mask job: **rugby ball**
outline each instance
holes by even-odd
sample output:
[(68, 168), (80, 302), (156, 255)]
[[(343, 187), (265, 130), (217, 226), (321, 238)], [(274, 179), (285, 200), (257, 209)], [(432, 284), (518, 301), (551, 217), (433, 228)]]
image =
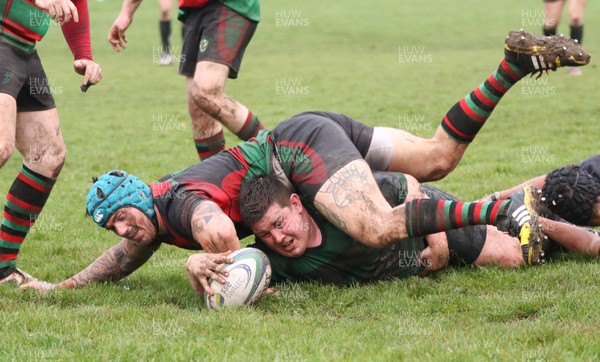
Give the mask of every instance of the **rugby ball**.
[(210, 309), (218, 311), (222, 308), (231, 307), (247, 306), (258, 300), (262, 295), (268, 286), (271, 278), (271, 267), (268, 257), (260, 250), (253, 248), (243, 248), (230, 254), (230, 257), (235, 261), (231, 264), (225, 264), (224, 267), (229, 273), (224, 285), (212, 279), (208, 282), (214, 293), (211, 297), (208, 293), (204, 293), (204, 299), (206, 306)]

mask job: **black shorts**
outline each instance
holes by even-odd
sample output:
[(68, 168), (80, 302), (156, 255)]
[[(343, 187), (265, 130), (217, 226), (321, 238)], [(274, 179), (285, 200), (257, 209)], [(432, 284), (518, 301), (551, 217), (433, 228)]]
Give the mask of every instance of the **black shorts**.
[(322, 186), (332, 175), (351, 161), (364, 159), (369, 149), (373, 134), (373, 128), (365, 125), (344, 115), (326, 112), (305, 112), (287, 119), (274, 128), (270, 135), (274, 148), (275, 156), (280, 163), (286, 176), (302, 197), (304, 201), (313, 202), (317, 193)]
[[(446, 231), (447, 240), (450, 254), (449, 265), (456, 266), (460, 266), (473, 264), (479, 256), (485, 243), (487, 234), (487, 228), (484, 224)], [(456, 201), (457, 199), (451, 195), (429, 185), (422, 184), (421, 188), (431, 199), (446, 200), (452, 200)]]
[(209, 1), (205, 7), (199, 8), (185, 8), (184, 29), (184, 35), (179, 73), (190, 77), (194, 76), (197, 62), (204, 61), (209, 61), (229, 66), (229, 78), (237, 78), (244, 52), (256, 29), (257, 23), (240, 15), (218, 1)]
[(50, 90), (49, 83), (36, 50), (29, 53), (10, 44), (0, 41), (0, 93), (4, 93), (9, 94), (16, 99), (17, 108), (17, 112), (41, 111), (55, 108), (54, 100)]

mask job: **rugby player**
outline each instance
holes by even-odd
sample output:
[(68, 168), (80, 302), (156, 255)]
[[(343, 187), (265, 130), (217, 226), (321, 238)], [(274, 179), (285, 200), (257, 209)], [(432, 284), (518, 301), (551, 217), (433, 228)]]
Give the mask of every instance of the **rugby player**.
[[(440, 236), (447, 239), (450, 257), (446, 264), (434, 266), (430, 260), (441, 256), (428, 246), (428, 239), (434, 236), (406, 239), (395, 245), (381, 249), (371, 248), (347, 236), (322, 217), (315, 209), (301, 203), (299, 196), (291, 191), (273, 175), (257, 176), (243, 184), (240, 193), (241, 213), (246, 223), (256, 235), (256, 243), (250, 246), (263, 250), (271, 260), (273, 282), (290, 281), (309, 281), (338, 284), (366, 283), (393, 278), (400, 278), (441, 269), (447, 265), (481, 265), (492, 264), (504, 267), (516, 267), (526, 264), (517, 239), (488, 226), (473, 226), (446, 232)], [(451, 195), (425, 184), (420, 185), (413, 177), (399, 173), (376, 172), (375, 176), (381, 190), (392, 206), (419, 197), (443, 199), (454, 199)], [(600, 239), (598, 235), (568, 224), (544, 219), (545, 229), (551, 237), (569, 250), (581, 251), (597, 257), (600, 249)], [(188, 274), (198, 265), (205, 266), (205, 280), (195, 275), (189, 275), (195, 289), (201, 296), (205, 288), (211, 292), (206, 279), (217, 278), (224, 282), (216, 255), (210, 260), (208, 254), (195, 254), (188, 259)], [(195, 279), (202, 282), (194, 284)]]
[(600, 153), (583, 160), (578, 164), (573, 164), (558, 168), (545, 175), (541, 175), (509, 189), (496, 192), (489, 196), (488, 200), (497, 200), (504, 199), (513, 192), (527, 185), (532, 185), (542, 191), (542, 200), (547, 208), (557, 216), (576, 225), (585, 226), (600, 226)]
[(0, 231), (0, 283), (11, 282), (21, 284), (30, 276), (16, 267), (19, 251), (28, 233), (43, 209), (66, 158), (66, 148), (60, 129), (58, 115), (52, 94), (51, 84), (46, 75), (35, 47), (47, 32), (52, 21), (56, 21), (61, 27), (74, 58), (73, 64), (75, 72), (83, 76), (82, 85), (97, 84), (102, 78), (102, 72), (99, 65), (93, 61), (90, 39), (90, 27), (87, 0), (52, 0), (46, 1), (0, 0), (0, 8), (2, 15), (0, 19), (0, 119), (0, 168), (10, 158), (16, 147), (23, 158), (23, 164), (6, 197)]
[[(186, 77), (188, 108), (191, 117), (194, 142), (199, 157), (204, 160), (225, 148), (224, 126), (241, 139), (246, 140), (256, 135), (263, 126), (257, 117), (244, 105), (228, 96), (224, 89), (228, 78), (235, 79), (238, 75), (245, 50), (253, 35), (260, 19), (260, 6), (258, 0), (231, 0), (227, 1), (209, 0), (180, 0), (178, 18), (184, 25), (183, 41), (179, 69), (179, 73)], [(118, 52), (126, 47), (127, 40), (126, 33), (142, 0), (124, 0), (121, 11), (109, 32), (108, 39), (114, 50)]]

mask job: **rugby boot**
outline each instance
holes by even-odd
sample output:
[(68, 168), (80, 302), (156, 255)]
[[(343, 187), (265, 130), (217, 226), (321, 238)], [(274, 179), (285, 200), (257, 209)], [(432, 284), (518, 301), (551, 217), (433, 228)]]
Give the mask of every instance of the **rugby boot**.
[(591, 56), (581, 46), (577, 41), (560, 35), (548, 36), (538, 36), (522, 31), (511, 31), (506, 38), (504, 46), (505, 50), (505, 58), (507, 62), (517, 64), (524, 71), (533, 75), (539, 72), (537, 79), (545, 72), (566, 66), (573, 67), (583, 66), (589, 63)]
[(509, 198), (510, 204), (506, 209), (499, 212), (498, 219), (497, 228), (502, 231), (506, 231), (512, 236), (519, 238), (524, 260), (528, 265), (537, 265), (544, 262), (544, 254), (543, 247), (547, 239), (546, 235), (543, 233), (541, 224), (539, 220), (539, 216), (536, 210), (540, 204), (540, 199), (539, 192), (532, 186), (525, 186), (524, 188), (512, 194)]

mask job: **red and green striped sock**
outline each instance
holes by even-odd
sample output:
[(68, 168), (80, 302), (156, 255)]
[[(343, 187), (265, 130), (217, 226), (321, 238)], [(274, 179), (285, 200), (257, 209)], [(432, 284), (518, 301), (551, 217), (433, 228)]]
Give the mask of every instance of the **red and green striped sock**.
[(441, 123), (442, 127), (449, 136), (458, 142), (463, 143), (470, 143), (475, 137), (495, 108), (505, 93), (526, 74), (519, 69), (517, 65), (502, 60), (497, 70), (491, 75), (478, 87), (451, 108), (445, 116)]
[(239, 138), (245, 141), (251, 138), (256, 136), (260, 130), (264, 129), (263, 125), (255, 115), (250, 111), (249, 112), (244, 124), (240, 130), (236, 134)]
[(35, 172), (23, 165), (21, 170), (10, 188), (6, 198), (2, 222), (0, 226), (0, 279), (5, 277), (14, 271), (16, 264), (19, 250), (28, 232), (35, 222), (43, 208), (49, 196), (55, 181), (50, 179)]
[(194, 139), (198, 155), (202, 161), (212, 156), (225, 149), (225, 140), (224, 133), (222, 130), (216, 134), (209, 137), (205, 138)]
[(460, 228), (473, 225), (497, 225), (499, 219), (499, 215), (506, 215), (511, 201), (507, 200), (490, 202), (465, 202), (445, 200), (423, 199), (417, 199), (406, 204), (406, 226), (409, 236), (422, 236), (448, 230)]

